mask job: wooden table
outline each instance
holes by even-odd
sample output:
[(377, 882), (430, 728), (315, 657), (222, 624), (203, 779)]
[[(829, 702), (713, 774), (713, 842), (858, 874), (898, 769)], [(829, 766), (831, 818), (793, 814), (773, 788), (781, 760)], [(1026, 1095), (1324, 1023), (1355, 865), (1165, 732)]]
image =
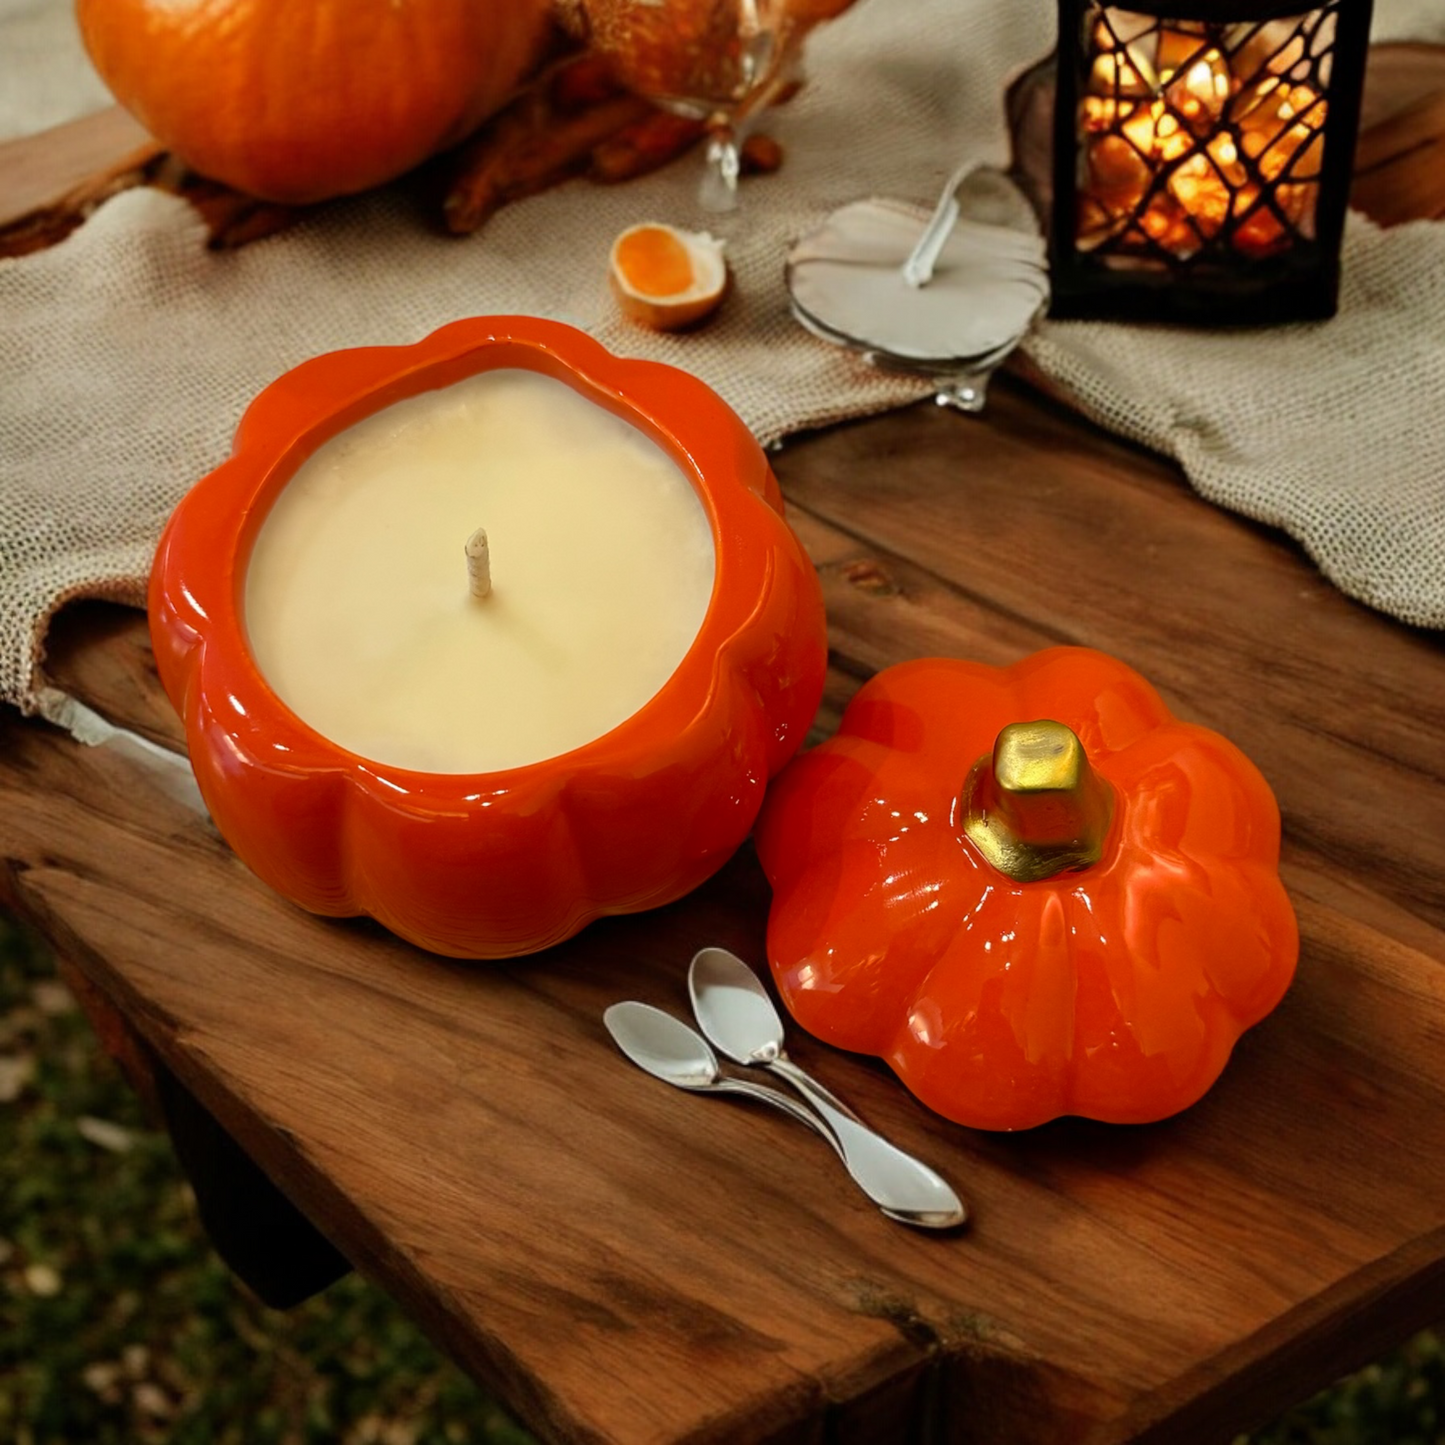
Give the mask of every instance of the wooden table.
[[(1064, 1121), (1015, 1137), (973, 1133), (926, 1114), (881, 1066), (795, 1038), (794, 1054), (878, 1126), (957, 1180), (975, 1208), (974, 1228), (959, 1237), (924, 1236), (886, 1222), (846, 1183), (830, 1151), (784, 1118), (673, 1093), (625, 1064), (602, 1031), (602, 1008), (626, 996), (685, 1011), (685, 960), (706, 941), (760, 960), (768, 889), (748, 849), (696, 895), (655, 915), (604, 923), (550, 954), (508, 965), (459, 965), (423, 955), (369, 924), (306, 917), (254, 880), (186, 797), (184, 769), (125, 746), (81, 747), (47, 724), (0, 715), (0, 847), (7, 900), (51, 937), (113, 1046), (169, 1091), (173, 1118), (213, 1118), (350, 1261), (395, 1294), (444, 1347), (550, 1440), (627, 1442), (1224, 1441), (1445, 1313), (1445, 677), (1438, 642), (1344, 599), (1286, 539), (1200, 501), (1173, 467), (1105, 436), (1014, 380), (1002, 379), (981, 421), (923, 407), (797, 441), (776, 459), (793, 521), (820, 569), (828, 604), (833, 661), (820, 726), (829, 729), (860, 680), (901, 657), (945, 653), (1004, 663), (1047, 643), (1085, 643), (1117, 654), (1152, 678), (1178, 712), (1225, 732), (1255, 759), (1277, 792), (1285, 820), (1283, 869), (1303, 929), (1299, 978), (1279, 1010), (1244, 1038), (1218, 1087), (1182, 1117), (1143, 1129)], [(118, 723), (173, 750), (181, 735), (154, 679), (142, 617), (90, 603), (61, 616), (46, 665), (53, 678)], [(1395, 90), (1371, 112), (1395, 117), (1365, 141), (1376, 196), (1418, 214), (1431, 191), (1410, 126), (1425, 126), (1438, 168), (1445, 88), (1437, 53), (1396, 51)]]

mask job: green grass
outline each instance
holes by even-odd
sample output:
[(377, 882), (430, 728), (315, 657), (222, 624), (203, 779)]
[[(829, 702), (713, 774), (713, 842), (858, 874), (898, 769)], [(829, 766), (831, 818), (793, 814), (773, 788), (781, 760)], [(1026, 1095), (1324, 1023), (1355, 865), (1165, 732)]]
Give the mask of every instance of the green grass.
[(97, 1044), (39, 945), (0, 918), (0, 1151), (6, 1179), (0, 1194), (0, 1441), (27, 1445), (393, 1445), (527, 1445), (531, 1437), (434, 1350), (385, 1294), (352, 1275), (297, 1310), (278, 1314), (255, 1302), (211, 1253), (165, 1135), (149, 1127), (134, 1096)]
[[(198, 1225), (192, 1199), (164, 1135), (149, 1127), (118, 1071), (104, 1058), (39, 943), (0, 917), (0, 1148), (6, 1186), (0, 1193), (0, 1440), (21, 1445), (457, 1445), (525, 1445), (532, 1438), (431, 1347), (386, 1295), (352, 1275), (297, 1310), (278, 1314), (256, 1303), (213, 1256)], [(1445, 1354), (1438, 1334), (1427, 1332), (1237, 1445), (1445, 1445)]]
[(1236, 1441), (1236, 1445), (1251, 1441), (1261, 1445), (1441, 1445), (1445, 1440), (1445, 1347), (1437, 1331), (1424, 1331), (1398, 1351), (1352, 1375), (1302, 1405), (1292, 1409), (1266, 1429)]

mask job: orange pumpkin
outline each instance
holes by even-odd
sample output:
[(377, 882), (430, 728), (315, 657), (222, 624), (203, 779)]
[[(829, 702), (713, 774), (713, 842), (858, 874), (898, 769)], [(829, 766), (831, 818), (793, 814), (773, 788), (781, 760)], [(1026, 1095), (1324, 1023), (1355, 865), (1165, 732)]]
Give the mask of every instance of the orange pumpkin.
[(463, 137), (499, 108), (539, 59), (549, 33), (551, 0), (195, 0), (77, 0), (77, 20), (92, 62), (114, 95), (158, 140), (200, 173), (261, 198), (284, 203), (304, 203), (358, 191), (395, 177)]

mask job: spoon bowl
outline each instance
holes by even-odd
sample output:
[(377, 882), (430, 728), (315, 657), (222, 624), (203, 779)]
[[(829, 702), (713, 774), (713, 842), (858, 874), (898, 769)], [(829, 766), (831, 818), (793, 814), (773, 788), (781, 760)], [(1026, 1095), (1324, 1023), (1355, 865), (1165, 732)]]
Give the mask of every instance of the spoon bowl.
[(783, 1093), (749, 1080), (731, 1078), (722, 1074), (718, 1059), (706, 1040), (690, 1026), (664, 1011), (637, 1001), (625, 1001), (611, 1006), (604, 1012), (604, 1023), (617, 1046), (633, 1063), (655, 1078), (687, 1091), (732, 1093), (768, 1103), (817, 1131), (842, 1156), (836, 1138), (818, 1116)]
[(719, 1064), (711, 1046), (690, 1027), (661, 1010), (635, 1001), (612, 1005), (604, 1014), (604, 1022), (617, 1045), (629, 1059), (649, 1074), (683, 1089), (702, 1090), (714, 1087), (722, 1075)]

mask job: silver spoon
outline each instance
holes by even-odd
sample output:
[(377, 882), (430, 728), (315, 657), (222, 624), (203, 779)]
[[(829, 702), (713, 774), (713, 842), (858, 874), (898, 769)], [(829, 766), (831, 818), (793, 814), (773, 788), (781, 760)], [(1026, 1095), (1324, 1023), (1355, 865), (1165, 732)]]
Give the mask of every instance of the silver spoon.
[(836, 1136), (848, 1171), (873, 1198), (891, 1208), (929, 1217), (931, 1227), (943, 1228), (963, 1223), (968, 1214), (954, 1190), (935, 1171), (868, 1128), (849, 1107), (785, 1056), (783, 1023), (757, 975), (737, 956), (721, 948), (705, 948), (694, 955), (689, 972), (689, 988), (696, 1016), (707, 1039), (728, 1058), (740, 1064), (766, 1067), (783, 1078), (817, 1111)]
[(705, 1039), (691, 1027), (663, 1011), (641, 1002), (627, 1001), (610, 1006), (604, 1013), (604, 1023), (616, 1044), (632, 1062), (654, 1077), (688, 1091), (730, 1093), (767, 1103), (810, 1127), (831, 1145), (859, 1185), (888, 1217), (902, 1223), (928, 1228), (944, 1227), (958, 1221), (937, 1219), (932, 1209), (921, 1212), (897, 1206), (891, 1194), (881, 1199), (867, 1181), (854, 1173), (849, 1159), (831, 1128), (808, 1108), (776, 1090), (754, 1082), (722, 1075), (717, 1058)]

